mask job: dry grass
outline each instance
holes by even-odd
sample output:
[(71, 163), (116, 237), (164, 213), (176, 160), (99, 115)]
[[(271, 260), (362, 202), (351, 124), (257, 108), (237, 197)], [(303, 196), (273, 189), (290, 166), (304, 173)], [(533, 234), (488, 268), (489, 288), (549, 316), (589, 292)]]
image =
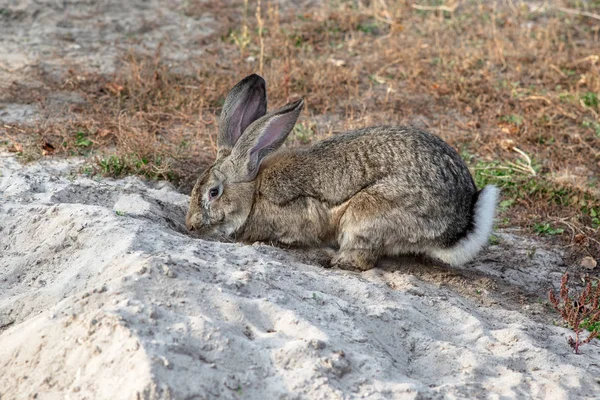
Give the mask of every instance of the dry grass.
[[(12, 144), (26, 145), (22, 152), (42, 154), (86, 154), (94, 161), (88, 171), (117, 175), (133, 173), (176, 181), (187, 190), (198, 169), (207, 165), (214, 156), (215, 122), (226, 91), (243, 76), (261, 70), (267, 81), (271, 108), (302, 95), (308, 104), (290, 140), (290, 145), (304, 144), (347, 129), (376, 124), (414, 124), (429, 129), (454, 145), (471, 165), (478, 184), (494, 183), (504, 187), (501, 224), (519, 224), (541, 234), (559, 234), (579, 253), (600, 257), (600, 173), (600, 62), (598, 21), (593, 17), (600, 9), (598, 2), (560, 4), (564, 11), (554, 8), (532, 8), (515, 0), (504, 2), (421, 2), (418, 10), (409, 2), (383, 0), (363, 1), (332, 1), (328, 6), (283, 12), (264, 0), (260, 3), (246, 1), (231, 7), (221, 4), (223, 31), (201, 44), (207, 53), (192, 66), (184, 66), (188, 74), (178, 73), (161, 61), (168, 48), (159, 49), (154, 57), (125, 56), (122, 71), (111, 79), (73, 72), (69, 81), (48, 86), (82, 92), (90, 106), (68, 110), (65, 123), (49, 119), (32, 128), (14, 125), (8, 128)], [(189, 1), (185, 11), (188, 16), (206, 10), (206, 6)]]

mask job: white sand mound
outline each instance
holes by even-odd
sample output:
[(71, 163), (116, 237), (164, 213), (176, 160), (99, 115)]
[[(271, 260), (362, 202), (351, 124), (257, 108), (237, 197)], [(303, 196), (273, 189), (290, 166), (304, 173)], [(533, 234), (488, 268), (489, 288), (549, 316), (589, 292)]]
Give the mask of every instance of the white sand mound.
[(247, 246), (209, 242), (188, 237), (182, 224), (189, 197), (177, 193), (167, 184), (147, 184), (137, 179), (95, 180), (70, 174), (77, 166), (72, 161), (45, 162), (23, 167), (5, 154), (0, 159), (0, 399), (93, 399), (168, 398), (180, 399), (393, 398), (409, 399), (486, 398), (592, 399), (600, 397), (600, 351), (596, 344), (583, 347), (584, 355), (573, 355), (565, 340), (568, 330), (532, 321), (527, 315), (498, 306), (488, 307), (404, 272), (376, 270), (358, 274), (301, 264), (285, 251), (265, 246)]

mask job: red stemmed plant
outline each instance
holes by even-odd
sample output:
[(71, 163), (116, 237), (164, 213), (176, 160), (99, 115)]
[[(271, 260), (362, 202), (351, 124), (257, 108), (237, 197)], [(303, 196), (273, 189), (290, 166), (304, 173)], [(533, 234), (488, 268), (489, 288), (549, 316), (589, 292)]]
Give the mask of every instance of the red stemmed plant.
[(552, 289), (549, 290), (549, 301), (567, 323), (575, 331), (575, 338), (569, 337), (568, 342), (576, 354), (579, 354), (579, 347), (589, 342), (600, 335), (600, 330), (596, 329), (592, 330), (585, 338), (582, 337), (585, 330), (581, 323), (585, 321), (586, 326), (593, 326), (600, 321), (600, 310), (599, 306), (600, 296), (600, 284), (597, 280), (594, 286), (588, 278), (584, 288), (576, 299), (569, 297), (569, 292), (568, 285), (569, 277), (566, 272), (562, 277), (559, 295), (560, 299), (556, 297)]

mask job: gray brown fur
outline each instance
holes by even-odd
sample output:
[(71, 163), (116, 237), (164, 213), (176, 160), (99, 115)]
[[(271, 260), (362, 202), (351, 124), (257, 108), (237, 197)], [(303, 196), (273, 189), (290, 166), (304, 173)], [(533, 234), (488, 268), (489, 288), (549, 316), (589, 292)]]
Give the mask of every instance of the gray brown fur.
[[(303, 104), (300, 100), (259, 118), (247, 127), (238, 142), (220, 146), (218, 159), (199, 179), (193, 191), (187, 222), (188, 227), (201, 233), (221, 235), (245, 242), (263, 241), (302, 246), (330, 246), (338, 249), (331, 262), (332, 266), (355, 270), (366, 270), (374, 267), (378, 258), (406, 253), (434, 254), (452, 248), (473, 232), (478, 192), (468, 169), (456, 151), (438, 137), (415, 128), (392, 126), (371, 127), (337, 135), (305, 149), (275, 151), (291, 131)], [(218, 198), (208, 200), (208, 191), (216, 186), (222, 192)], [(250, 92), (261, 93), (258, 89), (249, 88)], [(265, 84), (255, 80), (252, 85)], [(252, 151), (260, 156), (248, 156)]]

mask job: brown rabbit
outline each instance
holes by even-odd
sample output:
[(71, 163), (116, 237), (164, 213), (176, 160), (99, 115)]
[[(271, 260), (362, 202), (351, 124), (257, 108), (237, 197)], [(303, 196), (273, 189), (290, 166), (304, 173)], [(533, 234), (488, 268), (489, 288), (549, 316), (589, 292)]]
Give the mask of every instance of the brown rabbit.
[(488, 186), (478, 192), (468, 169), (456, 151), (438, 137), (414, 128), (391, 126), (365, 128), (335, 136), (304, 149), (278, 150), (294, 126), (303, 106), (303, 99), (266, 114), (267, 103), (265, 81), (259, 75), (251, 75), (237, 84), (227, 96), (221, 116), (217, 160), (198, 180), (192, 192), (186, 223), (190, 230), (246, 242), (263, 241), (302, 246), (329, 246), (338, 249), (331, 261), (331, 265), (339, 268), (364, 271), (374, 267), (378, 258), (408, 253), (429, 255), (453, 266), (469, 262), (487, 242), (491, 232), (498, 192), (494, 186)]

